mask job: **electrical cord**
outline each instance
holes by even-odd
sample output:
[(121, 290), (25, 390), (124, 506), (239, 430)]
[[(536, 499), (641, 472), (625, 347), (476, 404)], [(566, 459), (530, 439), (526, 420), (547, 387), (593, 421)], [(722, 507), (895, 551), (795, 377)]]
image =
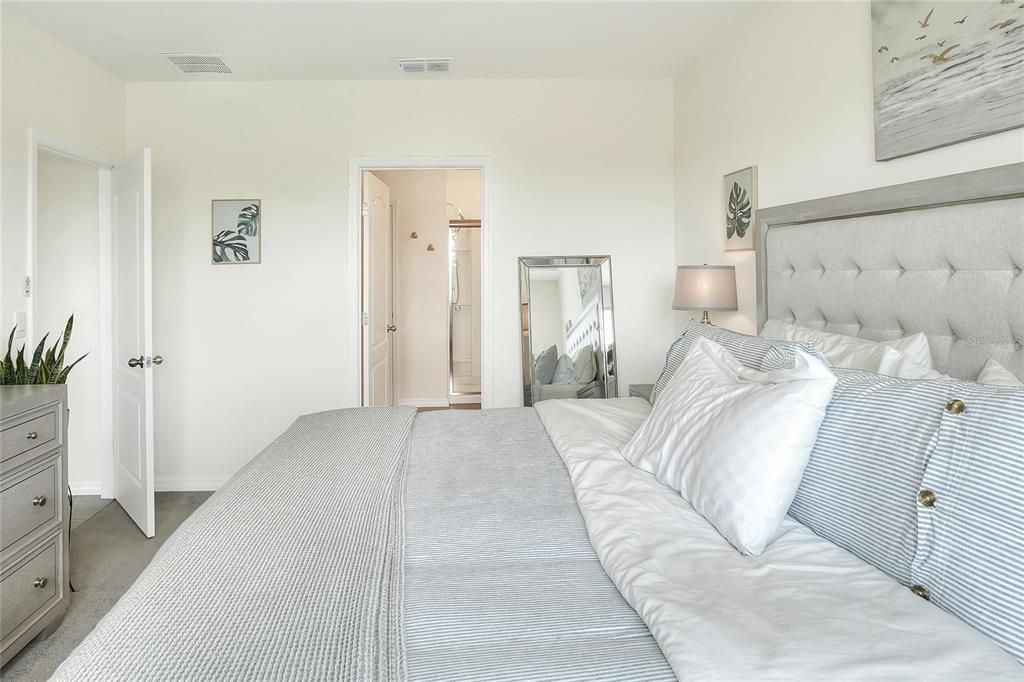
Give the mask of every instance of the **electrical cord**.
[[(69, 529), (68, 533), (69, 555), (70, 553), (71, 531), (71, 524), (73, 516), (73, 495), (69, 484), (67, 487), (67, 493), (69, 505), (68, 524)], [(69, 586), (72, 593), (77, 592), (73, 584), (70, 579), (70, 557), (68, 557), (67, 566), (68, 564), (69, 580)]]

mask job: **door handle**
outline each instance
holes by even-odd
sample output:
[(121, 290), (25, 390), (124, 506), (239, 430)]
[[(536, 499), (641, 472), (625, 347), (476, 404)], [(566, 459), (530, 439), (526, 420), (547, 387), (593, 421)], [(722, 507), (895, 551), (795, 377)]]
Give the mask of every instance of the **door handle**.
[(396, 332), (397, 330), (397, 326), (391, 324), (387, 325), (386, 330), (388, 332)]
[(162, 364), (164, 360), (159, 354), (148, 359), (147, 365), (153, 365), (158, 366)]
[(143, 367), (145, 358), (141, 355), (137, 358), (130, 358), (128, 361), (128, 366), (134, 368)]

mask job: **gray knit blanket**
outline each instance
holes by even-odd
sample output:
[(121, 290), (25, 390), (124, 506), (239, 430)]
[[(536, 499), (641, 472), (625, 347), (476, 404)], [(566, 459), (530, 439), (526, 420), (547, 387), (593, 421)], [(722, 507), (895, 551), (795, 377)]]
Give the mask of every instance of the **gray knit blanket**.
[(60, 680), (321, 680), (392, 680), (405, 678), (402, 605), (404, 528), (403, 505), (409, 438), (416, 411), (411, 408), (363, 408), (304, 415), (186, 521), (133, 586), (54, 675)]

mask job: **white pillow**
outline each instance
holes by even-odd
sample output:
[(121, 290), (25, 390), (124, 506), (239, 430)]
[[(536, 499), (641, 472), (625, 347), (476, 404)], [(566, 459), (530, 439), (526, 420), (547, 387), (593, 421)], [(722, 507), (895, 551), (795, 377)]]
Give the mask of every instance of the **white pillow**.
[(1024, 387), (1024, 382), (1022, 382), (1011, 372), (993, 359), (990, 359), (982, 370), (977, 379), (977, 383), (985, 385), (1008, 387)]
[(881, 342), (822, 331), (769, 319), (759, 335), (763, 336), (798, 342), (813, 343), (816, 349), (823, 354), (832, 366), (881, 373), (879, 368), (882, 362), (885, 348), (890, 348), (902, 353), (918, 364), (930, 369), (934, 366), (927, 337), (922, 332), (903, 338)]
[[(922, 380), (957, 380), (953, 377), (924, 367), (915, 363), (905, 356), (891, 349), (884, 359), (878, 373), (905, 379)], [(1018, 380), (1013, 374), (994, 359), (990, 359), (984, 367), (976, 380), (978, 384), (1003, 387), (1024, 387), (1024, 383)]]
[(663, 483), (676, 490), (743, 554), (760, 555), (773, 537), (795, 495), (837, 381), (825, 362), (798, 350), (795, 368), (762, 372), (743, 366), (727, 349), (702, 337), (695, 339), (685, 361), (664, 388), (648, 418), (622, 451), (623, 456), (637, 467), (655, 475)]

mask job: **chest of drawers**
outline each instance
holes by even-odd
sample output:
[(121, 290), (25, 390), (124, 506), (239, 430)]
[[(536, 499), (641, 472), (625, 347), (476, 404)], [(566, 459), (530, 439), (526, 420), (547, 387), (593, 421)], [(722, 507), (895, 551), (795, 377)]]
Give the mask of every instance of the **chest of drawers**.
[(66, 386), (0, 386), (0, 665), (4, 664), (37, 635), (56, 627), (70, 603), (69, 575), (67, 565), (69, 512), (65, 492), (67, 477), (66, 431), (67, 427)]

